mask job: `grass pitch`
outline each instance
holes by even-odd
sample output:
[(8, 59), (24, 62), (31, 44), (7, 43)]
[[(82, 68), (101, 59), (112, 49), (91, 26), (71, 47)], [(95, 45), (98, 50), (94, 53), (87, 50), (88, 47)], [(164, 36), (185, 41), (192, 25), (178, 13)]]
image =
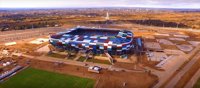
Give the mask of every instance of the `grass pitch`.
[(70, 75), (65, 75), (52, 72), (45, 71), (32, 68), (28, 68), (26, 69), (14, 76), (2, 83), (0, 83), (0, 88), (93, 88), (95, 81), (91, 79), (86, 78), (82, 78)]

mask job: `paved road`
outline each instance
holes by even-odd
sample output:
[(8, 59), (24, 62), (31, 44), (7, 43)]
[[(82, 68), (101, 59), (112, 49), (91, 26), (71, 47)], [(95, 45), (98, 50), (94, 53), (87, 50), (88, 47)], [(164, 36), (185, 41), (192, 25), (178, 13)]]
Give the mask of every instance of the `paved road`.
[(200, 29), (196, 29), (188, 28), (179, 28), (165, 27), (160, 27), (152, 26), (148, 26), (144, 25), (146, 26), (142, 25), (138, 25), (136, 26), (141, 27), (149, 29), (158, 29), (171, 30), (183, 31), (194, 32), (200, 32)]
[(199, 69), (195, 74), (189, 81), (184, 88), (193, 88), (193, 87), (200, 77), (200, 67)]
[[(181, 66), (183, 64), (185, 64), (183, 63), (189, 59), (187, 58), (190, 58), (193, 54), (194, 56), (195, 52), (197, 52), (200, 48), (200, 46), (197, 46), (191, 53), (183, 55), (178, 56), (174, 58), (173, 59), (175, 60), (171, 61), (171, 64), (168, 64), (168, 69), (165, 69), (165, 71), (159, 71), (151, 69), (149, 70), (151, 70), (153, 74), (157, 75), (159, 79), (159, 82), (152, 88), (159, 88), (172, 76), (174, 72), (178, 70)], [(149, 69), (148, 67), (147, 69)]]
[(181, 55), (183, 56), (173, 56), (172, 60), (169, 62), (165, 64), (169, 66), (168, 67), (165, 71), (152, 70), (151, 68), (152, 73), (158, 76), (159, 80), (159, 82), (152, 88), (160, 88), (171, 76), (171, 74), (172, 76), (174, 72), (179, 69), (182, 64), (186, 61), (187, 61), (187, 58), (184, 58), (185, 55)]
[(191, 61), (187, 63), (185, 67), (182, 69), (180, 70), (182, 71), (178, 71), (180, 72), (176, 74), (173, 78), (174, 79), (171, 79), (169, 83), (166, 83), (168, 84), (164, 87), (167, 88), (174, 88), (175, 86), (184, 74), (190, 70), (190, 69), (196, 61), (200, 59), (200, 52), (198, 52), (192, 59)]

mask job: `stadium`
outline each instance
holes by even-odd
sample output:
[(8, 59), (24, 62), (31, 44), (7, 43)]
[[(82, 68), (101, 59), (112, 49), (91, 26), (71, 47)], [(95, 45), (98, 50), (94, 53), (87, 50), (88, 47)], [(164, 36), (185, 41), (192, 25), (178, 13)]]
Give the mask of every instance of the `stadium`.
[[(124, 55), (130, 53), (131, 50), (135, 48), (135, 41), (133, 33), (131, 31), (123, 30), (112, 29), (104, 28), (97, 28), (79, 27), (75, 27), (77, 28), (73, 28), (65, 32), (58, 33), (50, 36), (50, 44), (57, 48), (66, 50), (71, 51), (76, 51), (85, 50), (89, 52), (90, 51), (95, 54), (99, 54), (108, 53), (111, 55)], [(142, 42), (141, 39), (136, 39), (140, 44), (137, 45), (141, 45)]]

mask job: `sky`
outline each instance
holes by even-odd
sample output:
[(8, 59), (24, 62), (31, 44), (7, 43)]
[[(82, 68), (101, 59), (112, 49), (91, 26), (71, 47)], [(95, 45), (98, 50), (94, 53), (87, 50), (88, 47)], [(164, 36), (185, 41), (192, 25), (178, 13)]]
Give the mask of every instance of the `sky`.
[(71, 8), (88, 7), (143, 7), (160, 8), (198, 8), (199, 10), (200, 6), (200, 0), (0, 0), (0, 8)]

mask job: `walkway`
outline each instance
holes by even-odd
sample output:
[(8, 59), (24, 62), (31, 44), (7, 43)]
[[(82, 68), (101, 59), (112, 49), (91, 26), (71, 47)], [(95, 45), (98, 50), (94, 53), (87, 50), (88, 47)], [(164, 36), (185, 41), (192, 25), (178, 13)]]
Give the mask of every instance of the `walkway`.
[(22, 56), (32, 59), (40, 60), (44, 61), (53, 62), (60, 62), (66, 64), (80, 66), (86, 67), (85, 66), (87, 63), (87, 67), (92, 66), (99, 66), (105, 69), (107, 69), (113, 71), (113, 70), (118, 71), (123, 71), (121, 70), (128, 72), (138, 72), (142, 73), (147, 71), (143, 70), (130, 70), (122, 68), (112, 66), (112, 65), (101, 64), (89, 62), (81, 62), (70, 60), (64, 59), (60, 59), (52, 57), (44, 56), (38, 56), (40, 57), (33, 56), (22, 54)]
[(172, 80), (164, 87), (167, 88), (174, 88), (175, 86), (184, 74), (189, 71), (189, 70), (198, 59), (200, 59), (200, 52), (198, 52), (192, 59), (191, 61), (187, 63), (185, 67), (179, 71), (180, 72), (176, 74), (173, 78), (174, 79), (170, 79)]
[(193, 87), (200, 77), (200, 67), (199, 69), (195, 74), (189, 81), (184, 88), (193, 88)]
[[(174, 73), (176, 71), (180, 68), (182, 64), (188, 60), (188, 58), (192, 57), (195, 53), (199, 51), (200, 47), (200, 46), (197, 46), (192, 52), (188, 54), (182, 55), (175, 57), (174, 56), (175, 61), (171, 61), (174, 63), (168, 65), (169, 69), (166, 70), (165, 68), (165, 71), (162, 71), (152, 70), (152, 73), (158, 76), (159, 80), (159, 82), (152, 88), (160, 88), (166, 81), (167, 83), (167, 81)], [(168, 85), (166, 88), (170, 88)]]

